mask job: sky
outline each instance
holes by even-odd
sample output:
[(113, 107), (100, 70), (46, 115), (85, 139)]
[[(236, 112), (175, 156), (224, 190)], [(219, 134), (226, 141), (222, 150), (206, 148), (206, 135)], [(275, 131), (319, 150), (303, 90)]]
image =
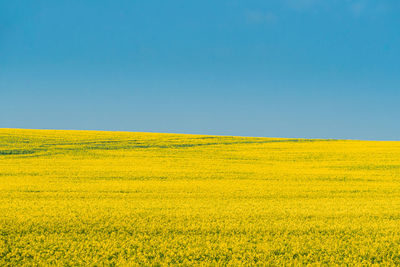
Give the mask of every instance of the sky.
[(0, 0), (0, 128), (108, 130), (249, 136), (383, 140), (400, 140), (400, 0), (204, 0), (200, 1), (190, 0), (98, 0), (16, 1)]

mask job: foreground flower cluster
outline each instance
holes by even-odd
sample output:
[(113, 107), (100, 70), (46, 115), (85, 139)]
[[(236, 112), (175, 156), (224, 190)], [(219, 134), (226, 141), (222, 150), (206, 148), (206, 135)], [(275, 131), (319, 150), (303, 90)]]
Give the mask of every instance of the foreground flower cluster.
[(190, 265), (194, 264), (217, 265), (225, 264), (236, 265), (364, 264), (392, 265), (400, 263), (400, 142), (281, 139), (115, 132), (30, 130), (0, 129), (0, 265)]

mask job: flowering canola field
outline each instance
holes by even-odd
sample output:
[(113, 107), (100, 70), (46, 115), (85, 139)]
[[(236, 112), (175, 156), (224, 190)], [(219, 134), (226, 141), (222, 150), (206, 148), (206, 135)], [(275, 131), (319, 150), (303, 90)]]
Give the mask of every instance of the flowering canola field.
[(370, 264), (385, 265), (400, 264), (400, 142), (258, 138), (147, 133), (0, 129), (0, 266), (28, 265), (231, 265)]

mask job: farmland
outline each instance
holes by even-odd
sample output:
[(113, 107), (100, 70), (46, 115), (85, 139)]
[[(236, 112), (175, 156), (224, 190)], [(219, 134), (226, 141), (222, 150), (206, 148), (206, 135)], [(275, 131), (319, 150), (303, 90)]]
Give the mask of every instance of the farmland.
[(243, 265), (334, 264), (400, 264), (400, 142), (376, 141), (290, 139), (122, 132), (0, 129), (0, 265), (190, 265), (195, 264), (216, 265), (220, 264)]

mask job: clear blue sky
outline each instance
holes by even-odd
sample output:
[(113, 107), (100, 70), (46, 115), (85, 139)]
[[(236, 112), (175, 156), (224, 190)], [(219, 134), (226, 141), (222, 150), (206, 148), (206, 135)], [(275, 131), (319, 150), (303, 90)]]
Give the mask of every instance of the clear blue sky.
[(100, 0), (14, 1), (0, 0), (0, 127), (19, 128), (118, 130), (280, 137), (333, 138), (400, 140), (400, 0), (298, 0), (228, 1), (154, 0), (106, 1)]

